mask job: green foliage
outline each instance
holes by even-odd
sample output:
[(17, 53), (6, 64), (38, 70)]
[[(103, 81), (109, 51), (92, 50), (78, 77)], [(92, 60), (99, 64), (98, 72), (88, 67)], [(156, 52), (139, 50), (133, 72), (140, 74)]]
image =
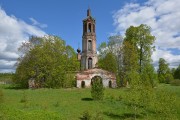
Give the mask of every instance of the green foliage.
[(12, 83), (12, 78), (14, 74), (12, 73), (0, 73), (0, 82), (3, 82), (7, 84)]
[(63, 84), (63, 88), (71, 88), (76, 86), (76, 84), (75, 73), (66, 73), (65, 76), (64, 80), (65, 79)]
[(160, 58), (159, 61), (159, 67), (157, 71), (158, 73), (158, 78), (160, 83), (169, 83), (174, 79), (171, 72), (170, 71), (169, 64), (164, 60), (166, 59)]
[(99, 67), (101, 68), (109, 71), (115, 73), (117, 72), (117, 64), (115, 56), (114, 57), (113, 53), (107, 53), (104, 58), (99, 59), (98, 64)]
[[(0, 119), (5, 120), (17, 120), (21, 119), (30, 120), (47, 120), (45, 119), (52, 120), (79, 120), (82, 116), (83, 112), (88, 110), (89, 114), (93, 117), (90, 119), (95, 120), (96, 116), (99, 118), (102, 118), (106, 120), (120, 119), (125, 120), (130, 120), (134, 118), (135, 109), (127, 102), (130, 97), (133, 105), (133, 97), (133, 96), (137, 97), (132, 93), (137, 93), (138, 97), (134, 99), (140, 98), (142, 105), (138, 106), (136, 111), (137, 115), (136, 114), (137, 119), (148, 120), (167, 120), (163, 116), (164, 113), (160, 115), (159, 114), (153, 106), (155, 104), (160, 104), (155, 106), (161, 106), (162, 111), (165, 106), (168, 102), (175, 107), (172, 110), (173, 113), (172, 120), (176, 120), (176, 118), (180, 118), (180, 87), (176, 86), (172, 86), (168, 84), (161, 84), (153, 89), (148, 88), (148, 92), (143, 92), (147, 88), (143, 88), (131, 93), (132, 88), (108, 89), (108, 88), (104, 90), (104, 97), (103, 101), (95, 101), (91, 99), (91, 89), (88, 88), (84, 89), (69, 88), (67, 89), (47, 89), (47, 88), (32, 90), (23, 90), (7, 89), (8, 85), (0, 85), (0, 88), (2, 88), (5, 99), (2, 105), (0, 105)], [(28, 107), (24, 107), (24, 103), (20, 103), (20, 99), (21, 99), (23, 95), (23, 91), (25, 91), (28, 98)], [(164, 92), (160, 102), (160, 100), (158, 91)], [(171, 99), (167, 98), (168, 100), (165, 105), (162, 101), (166, 101), (166, 98), (170, 95)], [(145, 97), (147, 102), (143, 102), (141, 95)], [(168, 118), (170, 120), (172, 119), (169, 116)], [(145, 93), (149, 93), (147, 96)], [(84, 98), (90, 98), (85, 100)], [(172, 100), (172, 104), (171, 103), (170, 99)], [(146, 97), (148, 96), (153, 96), (151, 97)], [(174, 103), (174, 98), (176, 100)], [(169, 105), (167, 105), (167, 110)], [(145, 103), (149, 103), (150, 104), (145, 104)], [(150, 103), (148, 101), (149, 99)]]
[(150, 87), (143, 85), (143, 83), (139, 82), (141, 83), (138, 83), (132, 87), (130, 89), (127, 95), (126, 94), (124, 100), (130, 110), (132, 114), (134, 119), (136, 119), (143, 116), (148, 118), (148, 117), (153, 115), (157, 117), (156, 118), (157, 120), (161, 119), (166, 120), (171, 120), (169, 119), (177, 120), (177, 107), (174, 106), (177, 105), (177, 96), (167, 91), (161, 90), (157, 90), (151, 87)]
[(4, 100), (4, 95), (2, 89), (0, 89), (0, 105)]
[(120, 83), (120, 76), (122, 75), (119, 75), (120, 71), (121, 62), (121, 58), (120, 53), (121, 55), (121, 49), (123, 38), (122, 36), (118, 35), (113, 35), (115, 36), (111, 36), (108, 38), (108, 42), (103, 42), (99, 45), (98, 50), (99, 54), (98, 55), (99, 60), (98, 61), (98, 65), (99, 67), (115, 73), (118, 79), (117, 78), (118, 83), (118, 87)]
[(94, 100), (102, 100), (104, 96), (104, 90), (102, 82), (102, 78), (98, 76), (96, 76), (92, 78), (92, 82), (91, 95)]
[(156, 86), (158, 80), (156, 72), (153, 66), (154, 65), (148, 64), (143, 68), (141, 76), (141, 80), (143, 83), (143, 85), (147, 86), (151, 86), (152, 88)]
[(136, 79), (136, 76), (133, 75), (136, 74), (139, 69), (138, 64), (138, 59), (137, 52), (134, 46), (129, 43), (128, 41), (124, 41), (123, 43), (122, 54), (123, 54), (122, 61), (123, 59), (121, 70), (122, 70), (120, 75), (121, 79), (122, 82), (123, 80), (123, 84), (126, 85), (127, 82), (131, 82), (134, 78), (135, 77)]
[(81, 120), (90, 120), (92, 116), (90, 115), (89, 111), (84, 111), (82, 115), (82, 116)]
[(84, 120), (103, 120), (103, 118), (101, 114), (101, 112), (96, 112), (94, 115), (90, 113), (90, 112), (86, 110), (87, 111), (84, 111), (81, 118), (79, 119)]
[(60, 120), (64, 118), (60, 116), (63, 116), (57, 112), (52, 111), (38, 110), (33, 110), (26, 112), (28, 111), (25, 111), (14, 108), (3, 107), (4, 112), (3, 110), (2, 115), (3, 116), (0, 116), (1, 119), (2, 117), (2, 120), (22, 120), (20, 119), (27, 120), (37, 120), (35, 119), (42, 120)]
[(119, 35), (114, 35), (116, 36), (111, 36), (108, 38), (108, 42), (106, 43), (107, 42), (103, 42), (98, 46), (98, 50), (99, 54), (98, 56), (100, 59), (106, 56), (106, 54), (111, 53), (115, 55), (116, 57), (116, 59), (118, 59), (118, 55), (120, 51), (120, 47), (122, 43), (123, 39), (123, 37)]
[(149, 110), (156, 114), (157, 117), (155, 118), (158, 119), (169, 120), (174, 119), (172, 120), (177, 120), (177, 115), (176, 117), (177, 111), (177, 110), (175, 106), (175, 105), (177, 102), (177, 98), (174, 94), (167, 92), (169, 91), (158, 90), (160, 91), (155, 91), (154, 94), (151, 95), (149, 106)]
[(126, 77), (130, 83), (130, 87), (128, 92), (125, 96), (124, 101), (127, 105), (128, 109), (130, 109), (131, 112), (134, 119), (135, 119), (140, 116), (141, 116), (141, 114), (143, 110), (143, 104), (145, 104), (144, 101), (146, 101), (143, 95), (146, 95), (142, 93), (146, 91), (143, 90), (142, 82), (140, 81), (140, 77), (138, 73), (136, 71), (132, 71), (128, 73)]
[(175, 86), (180, 86), (180, 79), (175, 79), (169, 83), (172, 85)]
[(174, 79), (171, 73), (169, 73), (165, 75), (165, 83), (168, 84), (172, 81), (174, 80)]
[(95, 117), (94, 115), (93, 120), (103, 120), (103, 115), (102, 117), (101, 112), (96, 112)]
[(180, 65), (175, 69), (174, 74), (174, 78), (176, 79), (180, 79)]
[(139, 71), (141, 72), (144, 66), (146, 66), (147, 63), (151, 62), (151, 57), (153, 50), (154, 52), (154, 48), (153, 44), (155, 40), (155, 35), (154, 37), (151, 33), (151, 28), (149, 26), (142, 24), (141, 25), (136, 27), (132, 26), (131, 26), (127, 29), (125, 34), (126, 36), (125, 40), (123, 41), (129, 41), (130, 43), (130, 44), (134, 46), (136, 50), (138, 55)]
[(55, 36), (47, 36), (43, 37), (31, 37), (28, 43), (23, 43), (21, 47), (19, 49), (23, 54), (19, 59), (17, 66), (16, 72), (14, 78), (14, 82), (20, 84), (22, 88), (23, 87), (27, 88), (28, 86), (28, 80), (31, 78), (35, 79), (35, 82), (41, 87), (55, 88), (59, 88), (64, 86), (64, 82), (66, 79), (66, 73), (73, 72), (79, 70), (79, 63), (76, 59), (76, 54), (72, 47), (68, 46), (65, 45), (65, 41)]
[[(154, 52), (154, 48), (153, 44), (155, 40), (155, 36), (151, 35), (150, 27), (146, 25), (141, 24), (141, 25), (136, 27), (132, 26), (129, 27), (126, 31), (126, 36), (123, 42), (123, 44), (121, 49), (120, 58), (121, 58), (119, 62), (120, 62), (121, 66), (119, 66), (119, 75), (122, 82), (121, 83), (121, 84), (126, 85), (127, 81), (131, 83), (131, 82), (136, 80), (132, 77), (133, 75), (136, 79), (136, 76), (138, 76), (144, 80), (141, 80), (145, 83), (149, 84), (150, 83), (153, 88), (155, 84), (154, 80), (156, 79), (156, 75), (154, 71), (154, 69), (151, 64), (151, 57), (153, 50)], [(138, 75), (136, 74), (140, 74), (140, 76)]]

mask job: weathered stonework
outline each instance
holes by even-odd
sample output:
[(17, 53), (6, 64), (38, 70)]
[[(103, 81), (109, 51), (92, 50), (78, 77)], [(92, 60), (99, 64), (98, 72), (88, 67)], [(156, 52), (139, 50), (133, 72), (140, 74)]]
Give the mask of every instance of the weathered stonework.
[(102, 69), (94, 68), (92, 69), (84, 70), (84, 71), (77, 73), (76, 77), (77, 81), (77, 86), (75, 87), (81, 88), (83, 84), (82, 84), (84, 80), (85, 84), (85, 87), (90, 87), (92, 82), (92, 78), (95, 76), (98, 76), (102, 78), (102, 82), (104, 87), (110, 87), (115, 88), (116, 86), (116, 79), (115, 74), (112, 73)]
[(96, 41), (95, 24), (96, 24), (95, 20), (91, 15), (90, 9), (88, 9), (87, 14), (87, 18), (83, 20), (83, 28), (82, 45), (81, 62), (81, 70), (91, 69), (94, 68), (97, 62), (97, 56), (96, 45)]
[(78, 52), (77, 57), (77, 58), (81, 63), (81, 72), (77, 73), (76, 78), (77, 82), (77, 86), (78, 88), (85, 87), (90, 87), (92, 82), (92, 78), (95, 76), (98, 76), (102, 78), (102, 82), (105, 88), (106, 87), (116, 87), (116, 78), (115, 74), (112, 73), (101, 69), (95, 68), (98, 61), (97, 57), (96, 44), (96, 37), (95, 26), (96, 22), (94, 18), (91, 16), (91, 12), (89, 8), (87, 11), (87, 18), (83, 20), (83, 28), (82, 45), (82, 53), (81, 51), (78, 47), (77, 52)]

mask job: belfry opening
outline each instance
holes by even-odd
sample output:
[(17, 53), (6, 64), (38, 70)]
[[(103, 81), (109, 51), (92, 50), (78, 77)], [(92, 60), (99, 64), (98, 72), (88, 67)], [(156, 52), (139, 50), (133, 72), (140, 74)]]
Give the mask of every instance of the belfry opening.
[(82, 51), (79, 47), (77, 50), (78, 54), (77, 53), (77, 57), (80, 63), (80, 71), (76, 74), (77, 86), (79, 88), (90, 87), (92, 82), (93, 81), (91, 81), (94, 76), (98, 76), (102, 78), (102, 83), (104, 87), (115, 87), (116, 85), (116, 79), (115, 74), (112, 73), (108, 71), (101, 69), (97, 67), (98, 57), (96, 47), (96, 31), (95, 33), (96, 27), (96, 20), (92, 17), (90, 8), (87, 11), (87, 16), (83, 21), (83, 28), (82, 33), (83, 31), (82, 38)]

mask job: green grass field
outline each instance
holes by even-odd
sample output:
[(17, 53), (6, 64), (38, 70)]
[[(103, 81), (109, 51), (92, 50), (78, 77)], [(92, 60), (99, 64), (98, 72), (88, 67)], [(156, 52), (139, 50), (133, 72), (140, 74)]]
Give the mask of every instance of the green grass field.
[[(90, 89), (79, 89), (75, 88), (69, 89), (50, 89), (22, 90), (11, 89), (6, 85), (1, 85), (1, 96), (3, 99), (1, 100), (2, 104), (0, 106), (0, 119), (5, 120), (57, 120), (61, 119), (66, 120), (77, 120), (82, 119), (82, 116), (85, 111), (88, 111), (91, 116), (95, 118), (96, 117), (103, 118), (104, 120), (119, 119), (124, 119), (131, 120), (132, 118), (130, 111), (121, 99), (125, 95), (123, 94), (128, 94), (128, 90), (124, 88), (118, 89), (105, 89), (105, 97), (103, 101), (92, 101), (91, 96)], [(157, 89), (163, 89), (171, 92), (177, 95), (178, 103), (173, 107), (177, 107), (178, 111), (177, 115), (180, 114), (179, 102), (180, 100), (180, 86), (160, 85)], [(157, 117), (150, 114), (148, 118), (145, 117), (141, 117), (137, 119), (154, 119)]]

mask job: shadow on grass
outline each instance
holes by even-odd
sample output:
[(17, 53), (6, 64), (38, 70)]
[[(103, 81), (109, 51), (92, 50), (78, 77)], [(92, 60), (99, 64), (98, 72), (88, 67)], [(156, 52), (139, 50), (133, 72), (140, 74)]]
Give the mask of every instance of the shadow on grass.
[(85, 101), (93, 101), (93, 99), (91, 98), (83, 98), (80, 100)]
[[(134, 119), (135, 118), (135, 114), (131, 113), (117, 114), (112, 113), (108, 112), (104, 112), (103, 114), (113, 119), (125, 119), (130, 118)], [(136, 118), (142, 118), (142, 116), (138, 114), (137, 113)]]

